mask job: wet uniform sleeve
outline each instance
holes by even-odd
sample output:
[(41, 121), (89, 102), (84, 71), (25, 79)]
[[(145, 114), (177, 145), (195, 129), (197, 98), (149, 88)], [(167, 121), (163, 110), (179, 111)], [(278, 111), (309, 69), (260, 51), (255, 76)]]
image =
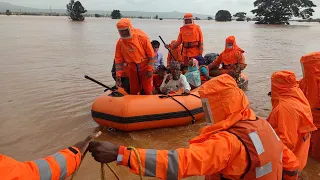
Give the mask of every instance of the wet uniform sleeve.
[(39, 159), (34, 161), (22, 162), (17, 161), (9, 157), (4, 156), (0, 154), (0, 179), (3, 180), (13, 180), (11, 179), (22, 180), (28, 179), (37, 180), (62, 180), (67, 178), (79, 167), (81, 159), (81, 154), (79, 150), (73, 146), (69, 148), (61, 151), (45, 158)]
[(281, 140), (289, 149), (293, 149), (296, 145), (296, 144), (298, 137), (298, 120), (292, 116), (291, 112), (290, 112), (284, 107), (280, 104), (271, 112), (271, 113), (268, 119), (269, 122), (274, 129)]
[(209, 71), (213, 69), (215, 69), (219, 68), (220, 64), (221, 64), (221, 60), (222, 56), (221, 55), (219, 56), (210, 64), (208, 66)]
[(121, 47), (120, 40), (118, 40), (116, 45), (115, 58), (115, 64), (116, 76), (119, 77), (123, 76), (124, 74), (124, 69), (123, 65), (124, 61), (124, 58), (121, 51)]
[(203, 47), (204, 43), (202, 31), (200, 26), (198, 26), (199, 35), (200, 37), (199, 36), (200, 41), (199, 42), (199, 47), (200, 53), (202, 56), (204, 49)]
[(177, 39), (177, 40), (174, 44), (173, 49), (175, 49), (182, 43), (182, 39), (181, 28)]
[(238, 64), (240, 67), (240, 71), (244, 70), (245, 69), (247, 65), (246, 66), (245, 58), (242, 51), (238, 51), (237, 60)]
[(298, 174), (299, 162), (297, 158), (294, 153), (290, 150), (284, 145), (282, 160), (283, 166), (283, 179), (286, 180), (295, 180), (298, 178)]
[[(182, 148), (170, 151), (166, 150), (144, 149), (137, 149), (140, 157), (143, 176), (156, 177), (162, 179), (166, 179), (175, 180), (190, 176), (195, 176), (210, 175), (221, 171), (227, 166), (231, 157), (233, 157), (239, 153), (233, 150), (240, 149), (241, 142), (228, 133), (225, 132), (212, 135), (209, 139), (201, 143), (192, 144), (186, 149)], [(129, 167), (132, 172), (140, 175), (138, 159), (133, 151), (126, 150), (123, 159), (122, 164)]]
[(144, 37), (144, 41), (143, 46), (145, 47), (143, 47), (146, 53), (146, 55), (148, 59), (149, 63), (148, 64), (148, 71), (149, 71), (153, 72), (155, 63), (156, 62), (156, 58), (157, 58), (155, 54), (151, 43), (149, 38), (148, 37)]

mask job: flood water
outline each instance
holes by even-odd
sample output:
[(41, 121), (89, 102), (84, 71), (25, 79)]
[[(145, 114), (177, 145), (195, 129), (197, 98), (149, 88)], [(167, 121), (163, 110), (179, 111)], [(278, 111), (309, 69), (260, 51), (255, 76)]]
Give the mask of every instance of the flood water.
[[(64, 17), (0, 16), (0, 152), (21, 161), (31, 160), (52, 154), (59, 150), (74, 144), (96, 130), (97, 124), (92, 120), (90, 111), (92, 102), (103, 92), (103, 88), (85, 79), (83, 75), (88, 75), (108, 85), (114, 84), (110, 71), (112, 67), (113, 58), (116, 42), (119, 36), (116, 29), (116, 20), (106, 19), (88, 18), (83, 22), (73, 22)], [(300, 56), (320, 49), (320, 23), (294, 23), (290, 26), (272, 26), (256, 25), (251, 22), (218, 23), (213, 21), (197, 21), (203, 31), (205, 53), (214, 52), (220, 53), (224, 48), (224, 39), (230, 35), (236, 36), (238, 45), (246, 51), (245, 55), (248, 66), (245, 71), (249, 78), (249, 89), (246, 93), (250, 101), (252, 107), (259, 116), (267, 117), (271, 108), (270, 98), (266, 95), (270, 89), (270, 75), (277, 70), (292, 70), (301, 78)], [(188, 146), (187, 141), (198, 134), (204, 122), (189, 126), (132, 132), (105, 132), (99, 140), (107, 140), (115, 143), (145, 148), (171, 149)], [(159, 40), (158, 36), (161, 35), (165, 41), (170, 42), (177, 37), (182, 21), (174, 20), (138, 20), (134, 19), (133, 26), (144, 30), (150, 38)], [(100, 178), (99, 170), (100, 164), (95, 162), (88, 154), (76, 179), (85, 180), (96, 180)], [(307, 169), (302, 173), (305, 179), (320, 179), (320, 163), (310, 158)], [(121, 179), (139, 179), (125, 168), (110, 164)], [(109, 179), (114, 179), (110, 171), (106, 170)], [(162, 45), (161, 50), (166, 59), (167, 53)], [(203, 179), (203, 177), (195, 177), (190, 179)]]

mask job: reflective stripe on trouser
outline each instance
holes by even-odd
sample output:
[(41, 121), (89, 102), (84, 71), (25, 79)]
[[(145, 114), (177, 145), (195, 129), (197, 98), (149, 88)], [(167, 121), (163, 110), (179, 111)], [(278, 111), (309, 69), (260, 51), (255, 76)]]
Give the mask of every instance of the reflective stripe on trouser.
[[(51, 180), (53, 172), (51, 172), (51, 169), (49, 164), (47, 160), (43, 159), (39, 159), (34, 161), (36, 164), (39, 170), (40, 180)], [(60, 169), (60, 173), (59, 180), (63, 180), (66, 179), (67, 173), (67, 162), (65, 157), (60, 153), (57, 153), (53, 155), (52, 156), (57, 163)]]
[[(178, 155), (177, 151), (166, 151), (168, 152), (167, 156), (168, 160), (168, 166), (166, 176), (167, 174), (167, 180), (176, 180), (178, 179), (178, 175), (179, 165)], [(154, 177), (156, 177), (157, 159), (157, 150), (149, 149), (146, 150), (145, 170), (145, 176)]]

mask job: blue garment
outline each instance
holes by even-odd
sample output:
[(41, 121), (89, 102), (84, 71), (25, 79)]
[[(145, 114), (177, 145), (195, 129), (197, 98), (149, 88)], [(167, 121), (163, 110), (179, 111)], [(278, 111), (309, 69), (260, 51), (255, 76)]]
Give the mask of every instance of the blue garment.
[(162, 52), (161, 54), (158, 50), (158, 53), (156, 55), (156, 61), (154, 66), (154, 70), (156, 70), (157, 69), (159, 65), (164, 65), (163, 58)]
[(185, 75), (187, 79), (187, 80), (189, 83), (190, 84), (195, 87), (199, 87), (201, 86), (201, 82), (200, 73), (198, 69), (198, 66), (190, 67), (189, 65), (188, 70), (188, 71)]
[(201, 66), (199, 70), (202, 76), (203, 75), (208, 75), (208, 70), (205, 66)]

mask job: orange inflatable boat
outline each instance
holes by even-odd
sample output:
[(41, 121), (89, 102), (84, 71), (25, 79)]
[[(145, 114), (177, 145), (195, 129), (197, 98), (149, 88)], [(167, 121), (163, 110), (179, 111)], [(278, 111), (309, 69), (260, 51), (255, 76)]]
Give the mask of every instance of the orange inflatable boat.
[(168, 96), (162, 95), (131, 95), (117, 96), (116, 92), (108, 91), (96, 99), (92, 106), (92, 117), (99, 125), (126, 131), (130, 131), (147, 129), (168, 127), (185, 125), (191, 123), (193, 123), (198, 120), (204, 119), (204, 115), (200, 98), (197, 89), (191, 91), (191, 94), (186, 96), (184, 95), (172, 94)]

